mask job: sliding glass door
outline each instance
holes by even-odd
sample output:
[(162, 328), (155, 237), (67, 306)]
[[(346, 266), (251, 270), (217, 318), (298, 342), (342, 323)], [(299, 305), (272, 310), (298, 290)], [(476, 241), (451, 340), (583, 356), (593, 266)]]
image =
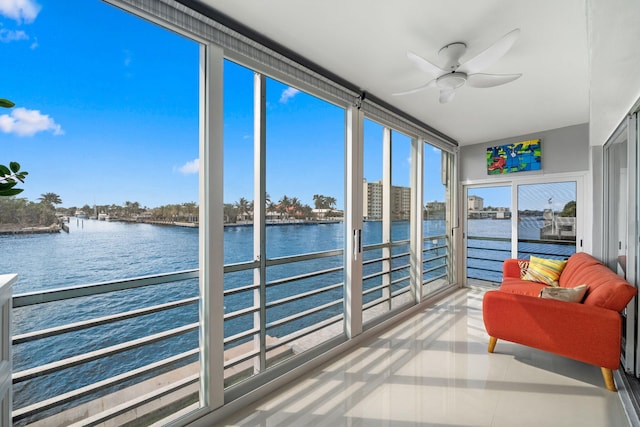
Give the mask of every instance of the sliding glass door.
[(527, 259), (532, 255), (546, 258), (563, 259), (576, 252), (577, 220), (577, 185), (576, 181), (524, 184), (517, 186), (517, 196), (518, 205), (517, 226), (518, 233), (517, 258)]
[(508, 258), (529, 259), (531, 255), (546, 258), (565, 259), (582, 247), (580, 220), (580, 204), (579, 196), (582, 186), (582, 177), (551, 180), (523, 180), (519, 182), (505, 182), (491, 186), (466, 186), (465, 191), (466, 215), (465, 228), (466, 274), (467, 284), (475, 284), (500, 283), (502, 279), (502, 262)]
[(489, 187), (469, 187), (466, 191), (466, 230), (465, 234), (466, 250), (466, 271), (467, 283), (500, 283), (502, 275), (502, 261), (512, 257), (511, 248), (512, 231), (511, 222), (511, 186), (502, 185)]

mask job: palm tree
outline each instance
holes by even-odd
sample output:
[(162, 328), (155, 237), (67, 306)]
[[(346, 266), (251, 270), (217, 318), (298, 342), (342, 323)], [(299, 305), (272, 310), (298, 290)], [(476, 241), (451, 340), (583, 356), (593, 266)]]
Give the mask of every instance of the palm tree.
[(54, 193), (46, 193), (41, 195), (42, 196), (38, 199), (42, 203), (46, 205), (48, 205), (54, 208), (56, 207), (54, 206), (62, 203), (60, 196)]
[(329, 196), (325, 198), (326, 208), (331, 209), (334, 207), (337, 201), (336, 200), (334, 197)]
[(270, 199), (267, 203), (266, 208), (267, 213), (272, 213), (276, 211), (276, 207), (275, 203), (273, 203)]
[(285, 195), (279, 200), (277, 209), (283, 216), (285, 219), (288, 215), (288, 211), (291, 205), (291, 200)]
[(324, 196), (318, 194), (314, 194), (313, 196), (314, 204), (316, 209), (322, 209), (324, 206)]
[(293, 197), (292, 199), (291, 197), (290, 204), (291, 210), (293, 213), (294, 217), (298, 218), (298, 214), (302, 205), (300, 201), (297, 197)]
[(236, 201), (236, 206), (242, 219), (245, 219), (245, 217), (249, 209), (249, 201), (243, 197), (241, 197), (237, 203)]

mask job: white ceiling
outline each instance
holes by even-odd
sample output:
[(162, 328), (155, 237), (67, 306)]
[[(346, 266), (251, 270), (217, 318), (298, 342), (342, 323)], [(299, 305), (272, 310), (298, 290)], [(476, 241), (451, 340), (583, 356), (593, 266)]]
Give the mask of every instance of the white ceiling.
[[(638, 97), (640, 86), (639, 76), (632, 91), (612, 84), (621, 61), (628, 70), (622, 74), (639, 75), (640, 57), (636, 45), (640, 40), (637, 25), (640, 9), (636, 0), (455, 0), (321, 0), (200, 0), (216, 10), (350, 82), (378, 98), (404, 111), (465, 145), (505, 138), (582, 123), (590, 122), (591, 144), (602, 144)], [(451, 103), (439, 104), (437, 89), (430, 89), (414, 94), (400, 97), (391, 95), (421, 85), (434, 78), (417, 69), (405, 56), (408, 49), (435, 63), (439, 63), (438, 50), (451, 42), (465, 42), (469, 49), (462, 59), (471, 58), (514, 28), (521, 28), (520, 37), (508, 53), (484, 72), (502, 74), (523, 73), (522, 78), (502, 86), (484, 89), (461, 87)], [(610, 43), (610, 34), (630, 45), (629, 50)], [(621, 24), (632, 24), (628, 30)]]

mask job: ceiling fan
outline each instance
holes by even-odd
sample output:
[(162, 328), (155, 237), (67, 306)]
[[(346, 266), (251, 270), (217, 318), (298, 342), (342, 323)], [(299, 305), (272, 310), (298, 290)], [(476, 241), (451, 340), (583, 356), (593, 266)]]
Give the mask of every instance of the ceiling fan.
[(461, 42), (457, 42), (449, 44), (440, 49), (438, 54), (446, 64), (442, 67), (434, 64), (411, 51), (407, 51), (407, 56), (410, 61), (421, 70), (435, 77), (427, 83), (414, 89), (392, 94), (398, 96), (412, 94), (430, 88), (440, 88), (440, 103), (447, 103), (454, 98), (456, 89), (466, 85), (477, 88), (487, 88), (502, 85), (518, 79), (523, 74), (484, 74), (479, 72), (499, 60), (514, 44), (520, 33), (520, 29), (514, 29), (502, 37), (489, 47), (474, 57), (460, 64), (461, 57), (466, 53), (467, 45)]

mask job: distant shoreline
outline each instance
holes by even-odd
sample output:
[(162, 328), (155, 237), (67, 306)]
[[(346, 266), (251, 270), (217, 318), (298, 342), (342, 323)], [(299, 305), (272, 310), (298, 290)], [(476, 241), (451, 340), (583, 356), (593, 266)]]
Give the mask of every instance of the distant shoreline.
[[(16, 235), (39, 234), (50, 234), (59, 233), (62, 229), (61, 225), (55, 224), (48, 226), (29, 226), (25, 227), (17, 224), (0, 224), (0, 235)], [(194, 222), (164, 221), (129, 219), (111, 219), (105, 222), (117, 222), (137, 224), (146, 224), (164, 226), (170, 226), (192, 228), (198, 228), (200, 223)], [(267, 221), (265, 225), (270, 226), (299, 225), (309, 225), (332, 224), (340, 223), (344, 221), (338, 219), (324, 220), (297, 220), (287, 220)], [(252, 221), (244, 221), (233, 223), (224, 223), (224, 227), (246, 227), (254, 225)], [(92, 218), (85, 218), (69, 217), (77, 220), (100, 221)]]
[(0, 235), (12, 235), (35, 234), (48, 234), (59, 233), (61, 230), (61, 226), (54, 224), (50, 226), (29, 226), (25, 227), (17, 225), (0, 225)]

